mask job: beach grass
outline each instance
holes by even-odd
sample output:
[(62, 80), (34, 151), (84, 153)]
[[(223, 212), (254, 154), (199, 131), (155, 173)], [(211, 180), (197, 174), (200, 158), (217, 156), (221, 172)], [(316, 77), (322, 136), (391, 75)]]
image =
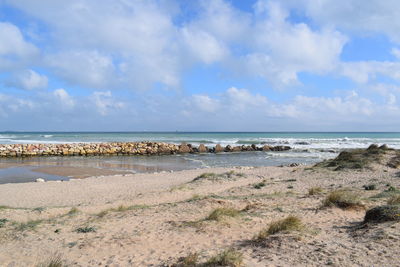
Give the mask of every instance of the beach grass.
[(240, 215), (240, 211), (236, 209), (232, 208), (215, 208), (205, 219), (205, 220), (210, 221), (220, 221), (227, 217), (236, 217)]
[(243, 266), (243, 254), (236, 250), (232, 248), (225, 250), (220, 253), (212, 257), (202, 266), (207, 267), (225, 266), (232, 267), (239, 267)]
[(361, 202), (360, 197), (356, 194), (348, 190), (338, 190), (331, 192), (324, 200), (321, 207), (333, 207), (333, 206), (344, 209), (352, 209), (363, 208), (364, 206)]
[(75, 230), (78, 233), (85, 233), (96, 232), (96, 228), (94, 227), (88, 226), (84, 226), (86, 227), (80, 227)]
[(289, 215), (289, 216), (283, 219), (271, 222), (267, 228), (260, 231), (256, 238), (257, 241), (261, 241), (265, 240), (268, 236), (276, 234), (281, 232), (285, 232), (300, 231), (304, 229), (304, 226), (300, 218), (297, 217), (292, 215)]
[(43, 220), (29, 220), (29, 221), (22, 223), (17, 223), (15, 228), (17, 231), (21, 231), (34, 230), (37, 226), (43, 222)]
[(308, 194), (309, 195), (311, 196), (318, 195), (322, 194), (324, 190), (322, 189), (324, 188), (318, 187), (311, 187), (310, 189), (309, 187)]
[(201, 174), (192, 180), (192, 182), (208, 180), (211, 181), (215, 181), (227, 179), (234, 179), (240, 177), (245, 177), (245, 174), (237, 172), (236, 172), (233, 170), (230, 171), (222, 173), (219, 174), (210, 172)]
[(395, 195), (397, 196), (392, 196), (389, 200), (388, 198), (387, 204), (390, 205), (400, 205), (400, 195)]
[(66, 267), (69, 265), (64, 264), (62, 259), (60, 255), (57, 255), (53, 256), (49, 259), (46, 261), (42, 263), (40, 263), (35, 267)]

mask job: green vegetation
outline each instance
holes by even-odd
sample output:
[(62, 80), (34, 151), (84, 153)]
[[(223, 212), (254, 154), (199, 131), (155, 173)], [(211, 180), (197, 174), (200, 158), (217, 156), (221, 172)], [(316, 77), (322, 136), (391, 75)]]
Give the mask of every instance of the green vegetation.
[(303, 230), (304, 226), (302, 222), (298, 217), (291, 215), (284, 219), (272, 222), (269, 226), (269, 227), (261, 231), (258, 235), (256, 239), (259, 241), (261, 241), (265, 240), (268, 236), (281, 232), (286, 232), (299, 231)]
[(349, 151), (344, 151), (339, 154), (336, 158), (329, 160), (324, 161), (313, 166), (316, 167), (333, 168), (335, 171), (347, 169), (361, 169), (368, 168), (373, 163), (381, 162), (385, 153), (389, 149), (385, 146), (378, 147), (377, 145), (372, 145), (366, 149), (357, 149)]
[(233, 249), (228, 249), (210, 258), (203, 266), (208, 267), (224, 266), (235, 267), (239, 267), (243, 266), (243, 254)]
[(95, 227), (91, 227), (87, 226), (85, 227), (81, 227), (76, 229), (76, 232), (79, 233), (83, 233), (96, 232), (96, 228)]
[(378, 223), (390, 221), (400, 221), (400, 205), (383, 205), (385, 206), (381, 206), (375, 207), (367, 211), (365, 216), (364, 219), (364, 223), (368, 223), (371, 222)]
[(54, 256), (47, 261), (43, 263), (38, 264), (37, 267), (66, 267), (68, 266), (64, 264), (62, 258), (61, 260), (61, 256), (57, 255), (55, 256)]
[(376, 185), (374, 184), (370, 184), (368, 185), (364, 185), (363, 188), (368, 191), (375, 190), (376, 190)]
[(335, 206), (339, 208), (346, 209), (359, 208), (363, 208), (364, 206), (361, 202), (359, 196), (356, 194), (350, 191), (346, 190), (337, 190), (330, 193), (323, 202), (323, 207), (330, 207)]
[(392, 186), (388, 185), (389, 187), (387, 189), (380, 193), (372, 197), (373, 198), (381, 198), (392, 197), (400, 195), (400, 190)]
[(215, 173), (204, 173), (194, 178), (192, 182), (206, 180), (215, 181), (229, 179), (234, 179), (240, 177), (244, 177), (246, 176), (242, 173), (238, 173), (232, 170), (232, 171), (227, 172), (219, 174)]
[(236, 209), (232, 208), (217, 208), (213, 210), (205, 220), (209, 220), (220, 221), (225, 217), (235, 217), (239, 215), (240, 213), (240, 211)]
[(263, 182), (260, 182), (253, 185), (253, 188), (257, 189), (261, 189), (262, 187), (266, 186), (266, 184), (263, 180)]
[(19, 231), (34, 230), (39, 224), (43, 222), (43, 220), (30, 220), (25, 223), (17, 223), (16, 227), (15, 229)]
[(313, 187), (308, 190), (308, 195), (312, 196), (315, 195), (319, 195), (323, 193), (323, 189), (320, 187)]
[(3, 218), (1, 219), (0, 220), (0, 228), (3, 228), (8, 221), (8, 219)]

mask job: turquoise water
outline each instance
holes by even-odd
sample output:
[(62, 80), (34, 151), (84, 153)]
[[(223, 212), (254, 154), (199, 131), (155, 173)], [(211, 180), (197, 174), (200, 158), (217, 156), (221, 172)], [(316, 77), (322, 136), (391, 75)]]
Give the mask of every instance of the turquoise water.
[[(210, 145), (219, 143), (222, 144), (238, 145), (245, 144), (288, 144), (296, 147), (333, 148), (342, 148), (363, 147), (368, 144), (373, 143), (384, 143), (394, 146), (400, 146), (400, 133), (354, 133), (356, 132), (330, 133), (277, 132), (255, 133), (215, 132), (211, 133), (187, 132), (39, 132), (0, 132), (0, 143), (6, 144), (15, 143), (58, 143), (81, 142), (103, 142), (154, 141), (177, 143), (185, 142), (189, 143), (198, 144), (202, 143)], [(304, 142), (310, 143), (307, 146)]]
[(63, 143), (86, 142), (119, 142), (156, 141), (180, 144), (184, 142), (196, 145), (202, 143), (209, 146), (222, 145), (247, 145), (251, 144), (288, 145), (292, 147), (290, 151), (276, 152), (264, 152), (205, 154), (193, 154), (160, 156), (86, 157), (67, 157), (20, 159), (0, 159), (2, 161), (17, 161), (23, 163), (29, 162), (30, 168), (13, 169), (9, 171), (5, 170), (0, 173), (0, 183), (11, 180), (15, 177), (26, 177), (22, 181), (31, 181), (41, 176), (41, 174), (33, 175), (35, 167), (46, 166), (73, 166), (103, 168), (136, 172), (172, 171), (187, 169), (215, 167), (250, 166), (275, 166), (293, 163), (310, 164), (334, 157), (341, 151), (345, 149), (364, 148), (373, 143), (380, 144), (386, 144), (391, 147), (400, 149), (400, 133), (289, 133), (285, 132), (261, 133), (195, 133), (173, 132), (117, 132), (113, 133), (89, 132), (82, 133), (74, 132), (0, 132), (0, 143), (4, 144), (23, 143)]

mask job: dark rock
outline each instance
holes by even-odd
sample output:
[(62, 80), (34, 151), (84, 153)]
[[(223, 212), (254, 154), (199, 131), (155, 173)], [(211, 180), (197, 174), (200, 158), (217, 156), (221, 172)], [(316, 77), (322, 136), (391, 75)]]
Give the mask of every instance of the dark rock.
[(300, 142), (295, 142), (295, 144), (300, 145), (309, 145), (310, 143), (303, 141), (298, 141)]
[(366, 149), (369, 150), (378, 150), (379, 148), (377, 144), (372, 144)]
[(364, 223), (373, 222), (378, 223), (390, 221), (400, 221), (400, 205), (386, 205), (382, 206), (378, 206), (371, 209), (367, 211), (365, 216), (364, 219)]
[(289, 146), (276, 146), (271, 149), (274, 151), (286, 151), (291, 149), (291, 147)]
[(227, 145), (224, 150), (226, 152), (231, 152), (232, 151), (232, 147), (229, 145)]

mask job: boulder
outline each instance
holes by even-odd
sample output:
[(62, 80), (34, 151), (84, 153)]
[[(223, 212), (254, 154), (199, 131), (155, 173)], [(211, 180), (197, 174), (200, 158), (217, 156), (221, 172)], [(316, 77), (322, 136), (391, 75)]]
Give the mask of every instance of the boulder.
[(238, 152), (242, 151), (242, 147), (240, 146), (236, 146), (232, 148), (232, 152)]
[(215, 153), (219, 153), (224, 151), (224, 148), (219, 144), (218, 143), (215, 147), (215, 150), (214, 148)]
[(200, 144), (198, 148), (198, 152), (201, 153), (207, 153), (208, 152), (208, 148), (203, 144)]
[(229, 145), (227, 145), (224, 150), (226, 152), (231, 152), (232, 151), (232, 147)]
[(179, 147), (178, 153), (190, 153), (191, 151), (190, 147), (186, 144), (184, 143), (182, 143)]
[(263, 151), (270, 151), (272, 147), (268, 145), (264, 145), (262, 148)]
[(271, 149), (274, 151), (286, 151), (291, 149), (291, 147), (289, 146), (276, 146)]
[(46, 181), (42, 178), (38, 178), (34, 181), (39, 182), (44, 182)]

